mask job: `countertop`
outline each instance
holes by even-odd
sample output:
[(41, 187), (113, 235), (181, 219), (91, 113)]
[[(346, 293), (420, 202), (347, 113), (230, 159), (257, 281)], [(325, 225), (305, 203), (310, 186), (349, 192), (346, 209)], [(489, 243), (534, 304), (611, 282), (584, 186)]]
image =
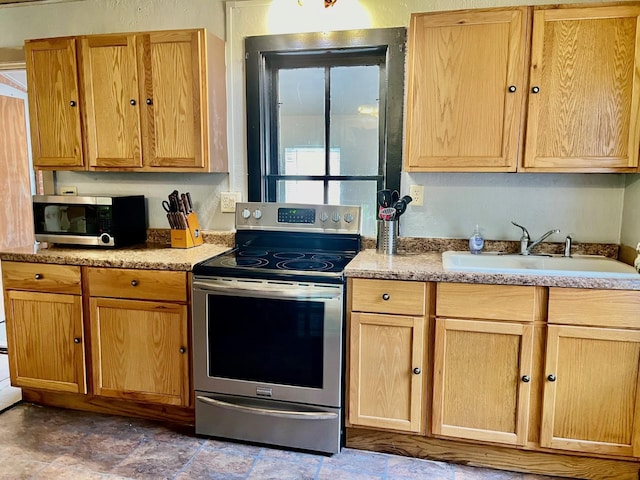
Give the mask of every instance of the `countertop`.
[(631, 290), (640, 290), (640, 274), (637, 280), (606, 278), (556, 276), (528, 274), (481, 273), (477, 272), (470, 273), (445, 271), (442, 264), (442, 254), (438, 252), (416, 253), (403, 253), (392, 255), (378, 254), (375, 249), (367, 249), (360, 252), (345, 268), (345, 277), (444, 282), (478, 283), (489, 284), (526, 285), (602, 289)]
[(145, 244), (128, 248), (108, 249), (102, 249), (61, 247), (41, 248), (35, 250), (33, 246), (0, 251), (0, 261), (12, 261), (104, 267), (188, 271), (192, 270), (193, 266), (199, 262), (230, 249), (229, 245), (216, 243), (205, 243), (189, 249), (172, 248), (165, 244)]

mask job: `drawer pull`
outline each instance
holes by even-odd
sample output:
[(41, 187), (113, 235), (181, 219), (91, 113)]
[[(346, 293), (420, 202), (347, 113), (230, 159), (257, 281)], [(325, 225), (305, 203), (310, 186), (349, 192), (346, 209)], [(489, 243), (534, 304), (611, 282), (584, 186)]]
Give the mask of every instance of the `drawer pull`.
[(186, 353), (186, 348), (184, 347), (180, 347), (179, 352), (180, 350), (181, 355), (182, 354)]
[(138, 285), (138, 281), (134, 279), (134, 280), (131, 281), (131, 285), (134, 287), (136, 287)]
[(413, 373), (417, 375), (419, 375), (421, 373), (421, 369), (418, 367), (417, 367), (413, 369)]
[(34, 277), (36, 279), (34, 280), (39, 280), (43, 278), (43, 275), (39, 273), (36, 273)]
[(384, 301), (388, 301), (390, 299), (390, 295), (388, 293), (384, 293), (383, 295), (382, 293), (382, 298)]
[(549, 376), (548, 374), (547, 380), (551, 382), (555, 382), (556, 380), (556, 376), (554, 374), (550, 374)]
[(524, 375), (524, 377), (523, 375), (521, 379), (522, 381), (522, 382), (526, 383), (530, 382), (530, 377), (528, 375)]
[(74, 343), (79, 344), (81, 341), (81, 339), (77, 337), (74, 338)]

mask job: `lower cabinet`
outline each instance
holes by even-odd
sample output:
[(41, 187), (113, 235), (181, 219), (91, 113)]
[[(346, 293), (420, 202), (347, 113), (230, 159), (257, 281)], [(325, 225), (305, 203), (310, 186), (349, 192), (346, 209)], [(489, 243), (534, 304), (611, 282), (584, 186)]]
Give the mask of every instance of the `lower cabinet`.
[(640, 457), (640, 292), (633, 291), (594, 290), (550, 288), (549, 309), (541, 435), (541, 445), (545, 447), (589, 453)]
[(188, 406), (190, 401), (187, 291), (186, 272), (150, 271), (119, 269), (89, 268), (87, 272), (90, 297), (90, 315), (92, 374), (94, 393), (100, 396), (179, 406)]
[(537, 287), (441, 283), (437, 285), (434, 351), (432, 430), (433, 435), (516, 445), (525, 445), (527, 441), (531, 381), (533, 369), (532, 361), (534, 321), (540, 320), (543, 310), (544, 292)]
[(145, 301), (104, 298), (90, 298), (92, 351), (92, 371), (94, 394), (102, 396), (182, 406), (188, 405), (189, 397), (187, 342), (187, 305)]
[(424, 431), (425, 392), (427, 371), (426, 366), (427, 283), (423, 282), (358, 279), (350, 279), (348, 286), (351, 308), (349, 319), (349, 406), (348, 423), (353, 426), (363, 426), (417, 433)]
[(11, 384), (19, 387), (61, 392), (86, 393), (86, 373), (80, 267), (23, 263), (17, 262), (2, 262), (2, 269), (8, 350), (9, 354)]

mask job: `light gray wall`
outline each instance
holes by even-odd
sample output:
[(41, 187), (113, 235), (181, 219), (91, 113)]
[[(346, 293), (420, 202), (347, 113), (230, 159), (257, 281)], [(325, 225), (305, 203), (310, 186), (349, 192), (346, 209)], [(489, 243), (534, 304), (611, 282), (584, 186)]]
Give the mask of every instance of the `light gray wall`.
[(640, 174), (626, 175), (626, 185), (624, 199), (624, 206), (622, 220), (621, 243), (628, 246), (635, 248), (640, 241)]
[[(235, 1), (209, 0), (79, 0), (68, 2), (0, 8), (0, 47), (16, 47), (28, 38), (94, 33), (119, 32), (142, 30), (205, 27), (227, 41), (227, 67), (230, 174), (105, 174), (58, 172), (58, 185), (71, 184), (88, 193), (107, 189), (115, 192), (144, 191), (150, 202), (150, 226), (165, 227), (166, 221), (159, 203), (172, 188), (190, 189), (195, 198), (203, 228), (225, 230), (233, 227), (233, 215), (219, 213), (219, 193), (226, 190), (241, 191), (246, 199), (247, 186), (244, 85), (244, 37), (254, 35), (363, 28), (408, 26), (411, 12), (552, 3), (538, 0), (452, 0), (445, 2), (434, 0), (383, 1), (379, 0), (340, 0), (330, 9), (320, 8), (321, 0), (304, 0), (299, 8), (295, 0), (250, 0)], [(469, 235), (476, 223), (480, 224), (487, 238), (516, 239), (519, 231), (510, 225), (509, 220), (521, 221), (535, 236), (551, 228), (560, 228), (563, 233), (573, 233), (578, 241), (619, 242), (622, 234), (626, 243), (633, 245), (640, 239), (639, 183), (632, 175), (626, 182), (624, 175), (522, 174), (410, 174), (404, 172), (402, 178), (402, 193), (407, 193), (411, 183), (425, 185), (425, 203), (423, 207), (409, 206), (400, 233), (409, 236), (464, 237)], [(586, 3), (579, 0), (562, 3)]]

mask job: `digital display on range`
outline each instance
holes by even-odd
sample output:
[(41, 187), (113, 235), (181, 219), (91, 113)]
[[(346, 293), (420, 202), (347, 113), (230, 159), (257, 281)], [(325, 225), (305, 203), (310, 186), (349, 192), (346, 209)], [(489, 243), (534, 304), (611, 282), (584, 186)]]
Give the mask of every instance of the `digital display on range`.
[(315, 209), (309, 208), (278, 208), (278, 223), (307, 224), (311, 224), (315, 223)]

